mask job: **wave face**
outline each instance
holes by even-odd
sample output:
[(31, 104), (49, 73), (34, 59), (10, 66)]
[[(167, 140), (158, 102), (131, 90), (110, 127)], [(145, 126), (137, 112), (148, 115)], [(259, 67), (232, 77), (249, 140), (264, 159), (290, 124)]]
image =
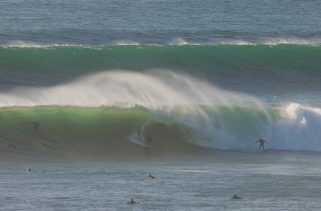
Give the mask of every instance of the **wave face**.
[[(21, 154), (44, 155), (62, 155), (67, 157), (78, 156), (84, 157), (88, 156), (109, 157), (131, 157), (148, 155), (153, 156), (161, 156), (202, 153), (208, 149), (239, 150), (251, 151), (258, 150), (255, 142), (260, 136), (268, 140), (268, 149), (281, 150), (294, 150), (321, 151), (320, 132), (319, 126), (321, 122), (321, 110), (317, 109), (304, 107), (296, 104), (290, 104), (283, 108), (264, 109), (250, 107), (226, 106), (204, 106), (189, 108), (184, 107), (151, 109), (140, 107), (125, 108), (113, 107), (106, 107), (88, 108), (49, 106), (18, 108), (0, 108), (0, 145), (2, 152), (7, 152)], [(147, 148), (136, 142), (131, 142), (130, 138), (141, 126), (145, 128), (141, 134), (152, 137), (152, 142), (148, 143)]]

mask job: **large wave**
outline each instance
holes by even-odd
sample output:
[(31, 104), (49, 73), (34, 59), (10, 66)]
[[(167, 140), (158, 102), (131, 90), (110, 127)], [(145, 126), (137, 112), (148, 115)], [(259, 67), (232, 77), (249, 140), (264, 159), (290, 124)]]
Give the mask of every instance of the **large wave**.
[(154, 137), (148, 153), (156, 155), (198, 152), (205, 148), (232, 150), (245, 150), (250, 151), (256, 149), (255, 141), (261, 137), (268, 140), (268, 148), (278, 150), (302, 150), (321, 151), (321, 133), (319, 129), (321, 122), (321, 109), (314, 108), (292, 103), (279, 107), (272, 107), (259, 101), (254, 97), (237, 92), (227, 91), (216, 87), (205, 81), (180, 73), (168, 71), (139, 72), (119, 71), (108, 71), (86, 76), (62, 85), (51, 87), (20, 87), (0, 94), (1, 144), (5, 150), (18, 152), (27, 150), (48, 153), (61, 153), (70, 154), (75, 153), (104, 154), (118, 154), (123, 155), (145, 153), (145, 148), (130, 142), (128, 138), (140, 127), (145, 127), (144, 133)]

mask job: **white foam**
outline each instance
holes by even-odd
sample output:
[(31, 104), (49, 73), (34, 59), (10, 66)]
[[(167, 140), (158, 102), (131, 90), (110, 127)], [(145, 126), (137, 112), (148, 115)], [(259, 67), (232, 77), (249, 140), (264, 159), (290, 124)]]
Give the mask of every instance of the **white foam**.
[(114, 45), (121, 46), (126, 46), (129, 45), (127, 46), (134, 45), (141, 45), (139, 44), (141, 43), (130, 40), (120, 40), (115, 42), (114, 41)]
[(273, 38), (262, 38), (258, 40), (252, 41), (254, 40), (246, 40), (238, 39), (240, 40), (231, 39), (221, 40), (208, 43), (206, 44), (211, 45), (259, 45), (266, 45), (268, 46), (283, 45), (287, 44), (292, 45), (320, 45), (321, 43), (321, 39), (310, 39), (294, 38), (296, 37), (290, 38), (275, 37)]
[(258, 40), (258, 44), (269, 45), (273, 45), (288, 44), (305, 45), (317, 45), (321, 44), (321, 39), (306, 39), (298, 38), (292, 37), (294, 38), (269, 38), (263, 39), (259, 41)]
[(176, 37), (169, 42), (170, 45), (223, 45), (238, 45), (242, 46), (243, 45), (247, 46), (248, 45), (265, 45), (269, 46), (280, 45), (288, 44), (295, 45), (320, 45), (321, 43), (321, 39), (312, 39), (294, 38), (296, 37), (290, 38), (275, 37), (273, 38), (262, 38), (258, 40), (253, 41), (255, 40), (235, 39), (221, 39), (210, 42), (209, 41), (203, 42), (189, 42), (179, 37)]
[[(294, 45), (311, 45), (316, 46), (321, 45), (321, 39), (311, 38), (312, 39), (294, 38), (296, 37), (290, 38), (284, 38), (280, 37), (270, 38), (262, 38), (258, 40), (233, 39), (221, 39), (212, 41), (198, 42), (191, 42), (179, 37), (176, 37), (169, 41), (167, 45), (175, 45), (179, 46), (188, 45), (199, 45), (203, 46), (212, 45), (212, 46), (219, 45), (265, 45), (270, 46), (287, 44)], [(100, 48), (106, 46), (137, 46), (141, 45), (152, 46), (166, 46), (166, 44), (156, 43), (158, 42), (152, 43), (141, 43), (131, 40), (120, 40), (110, 43), (96, 45), (88, 44), (72, 44), (64, 43), (66, 44), (48, 43), (40, 43), (28, 41), (15, 40), (9, 42), (2, 45), (2, 47), (6, 47), (11, 48), (9, 47), (22, 48), (38, 48), (61, 47), (76, 47), (95, 48), (99, 47)]]
[(189, 43), (185, 40), (183, 38), (177, 37), (175, 38), (173, 38), (170, 42), (169, 44), (172, 45), (188, 45), (192, 43)]
[(4, 47), (13, 47), (28, 48), (39, 48), (44, 46), (34, 42), (29, 42), (16, 40), (14, 41), (12, 41), (4, 45)]
[(9, 42), (3, 45), (3, 47), (10, 48), (14, 47), (15, 48), (41, 48), (58, 47), (84, 47), (83, 45), (79, 45), (63, 44), (55, 44), (57, 43), (49, 44), (42, 44), (34, 42), (24, 41), (19, 40), (16, 40)]
[(268, 130), (267, 137), (272, 140), (269, 146), (274, 149), (291, 150), (302, 150), (317, 151), (321, 151), (321, 132), (320, 128), (321, 122), (321, 114), (320, 109), (301, 105), (296, 103), (290, 103), (279, 110), (284, 118), (278, 121), (274, 122), (270, 125)]
[[(217, 44), (222, 45), (241, 45), (239, 46), (246, 45), (256, 45), (255, 43), (244, 40), (224, 40), (226, 41), (221, 41), (217, 42)], [(213, 44), (215, 45), (215, 41)]]

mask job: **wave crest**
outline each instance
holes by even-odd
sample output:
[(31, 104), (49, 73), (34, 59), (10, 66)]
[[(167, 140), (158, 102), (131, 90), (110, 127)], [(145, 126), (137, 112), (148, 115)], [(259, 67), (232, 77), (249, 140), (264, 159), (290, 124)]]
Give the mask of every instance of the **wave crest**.
[(260, 104), (254, 97), (240, 93), (227, 91), (214, 86), (207, 82), (189, 76), (184, 74), (163, 70), (148, 72), (120, 71), (107, 71), (83, 77), (68, 83), (51, 87), (19, 87), (9, 92), (0, 93), (0, 106), (21, 106), (54, 105), (86, 106), (117, 105), (121, 104), (131, 106), (139, 105), (150, 107), (157, 107), (163, 105), (169, 106), (174, 105), (211, 104)]
[[(99, 110), (102, 105), (116, 108), (120, 119), (111, 119), (112, 122), (122, 121), (126, 120), (119, 129), (122, 136), (115, 137), (118, 141), (125, 139), (131, 134), (136, 127), (144, 125), (147, 129), (153, 125), (179, 126), (170, 132), (166, 128), (161, 133), (155, 128), (152, 136), (161, 137), (163, 133), (172, 134), (174, 130), (176, 134), (181, 134), (180, 140), (193, 146), (198, 146), (229, 150), (232, 149), (253, 150), (257, 147), (254, 143), (260, 136), (268, 140), (268, 148), (278, 150), (302, 150), (321, 151), (321, 143), (319, 139), (321, 132), (319, 128), (321, 124), (321, 109), (308, 107), (292, 103), (280, 108), (274, 108), (263, 104), (255, 98), (241, 93), (227, 91), (216, 87), (205, 81), (186, 75), (163, 70), (154, 72), (108, 71), (84, 77), (66, 84), (47, 88), (45, 87), (39, 88), (21, 87), (11, 91), (0, 94), (1, 106), (31, 106), (48, 105), (65, 106), (94, 107)], [(61, 128), (60, 138), (64, 140), (73, 137), (77, 140), (79, 128), (74, 127), (74, 135), (64, 129), (85, 124), (92, 119), (86, 117)], [(135, 114), (137, 106), (144, 107), (144, 115), (150, 117), (134, 121), (130, 118)], [(158, 139), (164, 142), (160, 147), (171, 148), (173, 142), (179, 148), (181, 142), (166, 136), (166, 140)], [(101, 131), (97, 136), (93, 133), (91, 139), (96, 140), (116, 134), (111, 131), (105, 134)], [(42, 122), (45, 117), (29, 119), (26, 115), (24, 122), (38, 121)], [(67, 114), (54, 124), (63, 125)], [(96, 128), (104, 127), (102, 122), (95, 122)], [(26, 132), (24, 128), (19, 135), (25, 136)], [(78, 118), (79, 112), (76, 116), (70, 115), (71, 119)], [(106, 115), (107, 122), (111, 116)], [(0, 109), (3, 113), (7, 110)], [(7, 123), (3, 119), (2, 124)]]

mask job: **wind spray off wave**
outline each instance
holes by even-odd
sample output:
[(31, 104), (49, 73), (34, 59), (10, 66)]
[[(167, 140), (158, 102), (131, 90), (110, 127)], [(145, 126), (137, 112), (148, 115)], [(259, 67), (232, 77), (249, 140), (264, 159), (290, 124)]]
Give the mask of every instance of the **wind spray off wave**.
[(87, 76), (81, 78), (65, 84), (51, 87), (18, 87), (8, 92), (0, 93), (1, 102), (0, 106), (26, 106), (49, 105), (89, 106), (110, 106), (122, 104), (128, 106), (140, 105), (154, 108), (164, 105), (168, 106), (181, 105), (188, 106), (197, 104), (210, 105), (217, 104), (221, 105), (230, 104), (249, 104), (258, 105), (259, 101), (252, 97), (244, 94), (223, 90), (208, 83), (185, 75), (176, 73), (169, 71), (161, 70), (163, 71), (154, 71), (150, 73), (142, 73), (131, 71), (108, 71)]
[[(264, 137), (269, 140), (269, 149), (286, 150), (308, 150), (321, 151), (320, 132), (318, 127), (321, 123), (321, 111), (315, 108), (305, 107), (298, 104), (292, 104), (282, 107), (274, 107), (264, 104), (254, 97), (245, 94), (223, 90), (205, 81), (180, 73), (165, 70), (141, 72), (114, 70), (116, 71), (107, 71), (83, 77), (62, 85), (50, 87), (20, 87), (0, 94), (0, 100), (2, 108), (1, 123), (16, 133), (5, 132), (7, 139), (11, 139), (17, 142), (28, 137), (33, 142), (26, 125), (18, 122), (39, 122), (47, 131), (40, 139), (55, 143), (65, 139), (63, 146), (55, 146), (59, 148), (65, 148), (68, 144), (80, 146), (84, 145), (104, 149), (104, 145), (109, 149), (119, 150), (133, 147), (127, 138), (140, 126), (144, 125), (148, 133), (152, 133), (157, 142), (152, 149), (156, 152), (162, 148), (161, 152), (172, 151), (177, 146), (183, 149), (187, 146), (198, 146), (221, 149), (234, 149), (251, 150), (255, 149), (254, 141), (260, 137)], [(12, 112), (16, 115), (20, 118), (12, 118)], [(86, 131), (85, 135), (80, 131)]]

